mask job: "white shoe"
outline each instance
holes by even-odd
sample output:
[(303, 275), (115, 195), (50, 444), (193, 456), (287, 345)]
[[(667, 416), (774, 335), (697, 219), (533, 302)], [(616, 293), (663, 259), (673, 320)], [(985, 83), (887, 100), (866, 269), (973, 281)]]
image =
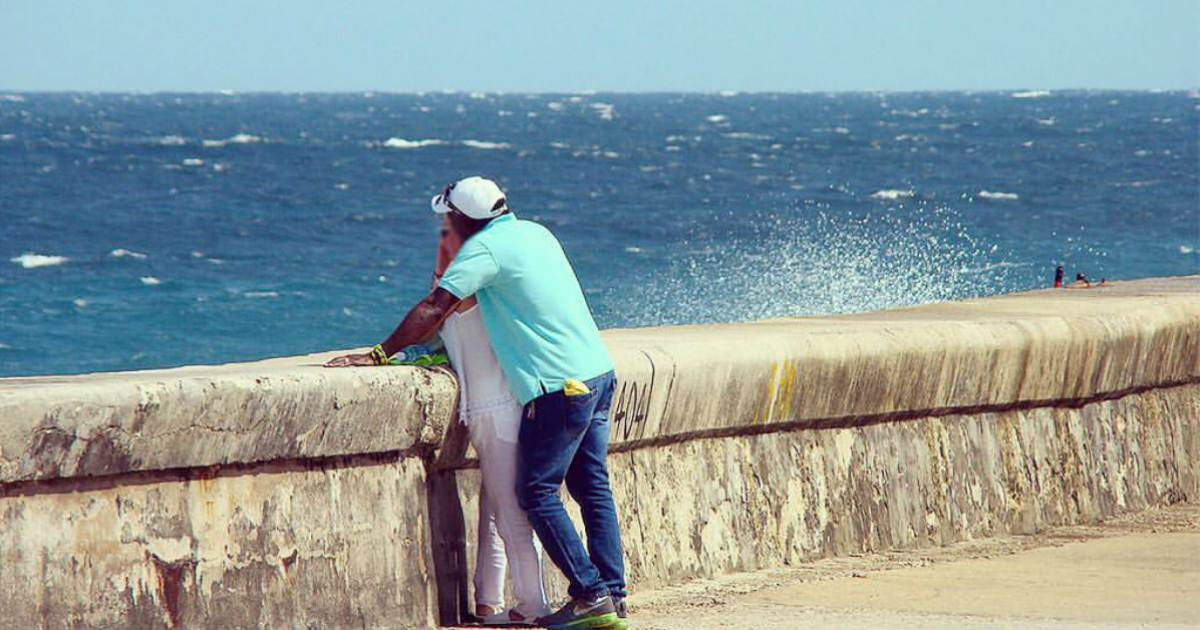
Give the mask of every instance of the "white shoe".
[(509, 609), (509, 610), (490, 615), (484, 618), (482, 622), (483, 626), (510, 627), (533, 627), (537, 625), (536, 622), (537, 617), (526, 616), (520, 613), (515, 609)]

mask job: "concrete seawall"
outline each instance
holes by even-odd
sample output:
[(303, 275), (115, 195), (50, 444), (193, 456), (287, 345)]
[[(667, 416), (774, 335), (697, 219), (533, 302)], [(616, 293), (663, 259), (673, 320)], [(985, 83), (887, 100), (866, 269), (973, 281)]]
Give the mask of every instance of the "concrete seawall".
[[(605, 332), (621, 380), (614, 403), (612, 475), (627, 546), (628, 573), (635, 588), (839, 554), (927, 545), (1099, 519), (1153, 505), (1200, 500), (1200, 276), (1122, 283), (1102, 289), (1040, 292), (860, 315)], [(455, 383), (447, 373), (406, 368), (321, 369), (324, 354), (244, 364), (72, 377), (0, 379), (0, 606), (2, 627), (420, 627), (451, 619), (467, 604), (477, 475), (467, 451), (442, 440), (454, 416)]]

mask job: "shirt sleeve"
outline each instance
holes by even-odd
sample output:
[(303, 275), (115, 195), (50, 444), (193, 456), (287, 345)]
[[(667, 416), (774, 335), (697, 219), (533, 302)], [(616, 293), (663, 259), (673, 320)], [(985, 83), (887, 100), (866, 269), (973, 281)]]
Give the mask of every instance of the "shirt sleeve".
[(470, 297), (493, 282), (499, 271), (499, 267), (493, 255), (479, 239), (469, 239), (458, 252), (442, 277), (438, 286), (445, 289), (461, 300)]

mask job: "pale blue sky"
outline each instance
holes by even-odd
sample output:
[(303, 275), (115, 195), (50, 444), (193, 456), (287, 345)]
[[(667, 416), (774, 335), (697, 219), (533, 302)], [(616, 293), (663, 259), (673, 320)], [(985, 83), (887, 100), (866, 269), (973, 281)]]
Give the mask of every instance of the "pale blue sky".
[(1193, 88), (1200, 85), (1200, 0), (1088, 1), (1062, 0), (749, 2), (655, 2), (651, 0), (500, 2), (402, 2), (114, 1), (0, 0), (0, 90), (208, 91), (213, 90), (359, 91), (481, 90), (486, 91), (716, 91), (996, 89), (1023, 88)]

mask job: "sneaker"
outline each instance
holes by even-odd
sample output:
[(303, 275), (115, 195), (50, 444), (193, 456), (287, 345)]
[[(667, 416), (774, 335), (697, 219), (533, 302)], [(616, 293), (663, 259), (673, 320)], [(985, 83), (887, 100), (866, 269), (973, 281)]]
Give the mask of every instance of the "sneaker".
[(624, 597), (619, 598), (613, 598), (613, 604), (619, 618), (624, 619), (628, 617), (626, 601)]
[(597, 598), (578, 598), (574, 599), (555, 612), (537, 620), (538, 624), (554, 630), (607, 630), (618, 626), (619, 619), (612, 600), (607, 594)]
[(498, 612), (482, 618), (481, 624), (485, 626), (502, 627), (533, 627), (537, 625), (538, 621), (537, 617), (526, 616), (522, 614), (515, 609), (509, 609), (511, 610)]

